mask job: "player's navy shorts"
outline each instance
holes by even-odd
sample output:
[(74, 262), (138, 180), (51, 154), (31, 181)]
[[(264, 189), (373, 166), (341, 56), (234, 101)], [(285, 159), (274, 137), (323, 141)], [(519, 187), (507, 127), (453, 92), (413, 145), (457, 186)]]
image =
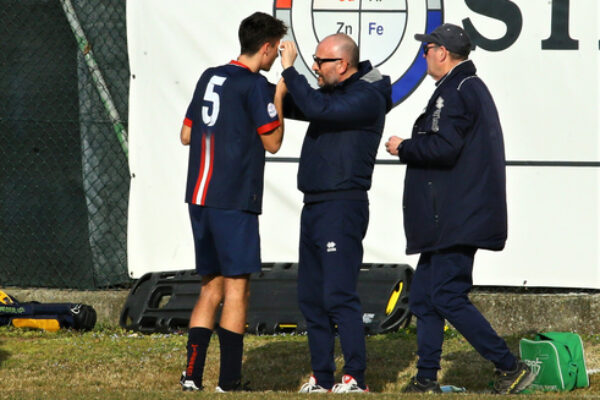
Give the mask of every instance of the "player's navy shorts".
[(253, 273), (261, 271), (260, 246), (258, 223), (258, 215), (240, 210), (221, 209), (188, 204), (194, 239), (196, 266), (197, 274), (202, 275), (211, 275), (234, 276)]

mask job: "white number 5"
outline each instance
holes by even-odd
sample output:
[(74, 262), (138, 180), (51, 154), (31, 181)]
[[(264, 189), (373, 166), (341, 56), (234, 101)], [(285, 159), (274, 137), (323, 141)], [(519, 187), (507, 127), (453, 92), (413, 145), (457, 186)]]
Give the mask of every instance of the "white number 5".
[(202, 114), (203, 122), (208, 126), (214, 126), (217, 120), (220, 108), (220, 101), (219, 94), (214, 91), (214, 86), (222, 86), (226, 79), (225, 77), (217, 76), (216, 75), (212, 77), (207, 85), (204, 97), (204, 100), (212, 103), (212, 112), (209, 116), (209, 109), (206, 105), (202, 107)]

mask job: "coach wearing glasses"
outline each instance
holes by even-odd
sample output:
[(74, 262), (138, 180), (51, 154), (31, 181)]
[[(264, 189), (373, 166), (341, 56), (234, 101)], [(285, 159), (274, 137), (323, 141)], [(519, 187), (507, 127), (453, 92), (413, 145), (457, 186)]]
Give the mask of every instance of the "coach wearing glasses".
[[(306, 319), (313, 375), (300, 391), (305, 393), (334, 392), (361, 392), (367, 389), (365, 382), (366, 355), (361, 306), (356, 287), (363, 255), (362, 241), (367, 229), (369, 214), (367, 192), (370, 188), (373, 168), (385, 121), (385, 114), (391, 109), (391, 86), (389, 77), (381, 75), (368, 61), (359, 62), (359, 50), (355, 42), (346, 34), (334, 34), (323, 39), (317, 47), (312, 68), (318, 79), (319, 89), (313, 89), (292, 65), (298, 53), (292, 42), (282, 42), (281, 62), (284, 69), (282, 75), (289, 91), (283, 108), (285, 117), (304, 120), (309, 122), (300, 157), (298, 176), (298, 189), (304, 193), (304, 206), (302, 211), (299, 255), (298, 298), (301, 311)], [(334, 386), (334, 348), (335, 324), (339, 335), (345, 362), (343, 381)]]

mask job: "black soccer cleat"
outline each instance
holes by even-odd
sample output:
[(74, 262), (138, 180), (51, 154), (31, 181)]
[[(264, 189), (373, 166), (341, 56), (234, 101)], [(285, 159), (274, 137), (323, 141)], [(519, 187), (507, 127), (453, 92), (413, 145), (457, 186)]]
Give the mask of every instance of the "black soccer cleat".
[(519, 393), (532, 384), (536, 377), (536, 374), (532, 370), (525, 362), (518, 360), (516, 369), (513, 371), (506, 371), (496, 370), (496, 380), (494, 383), (494, 391), (499, 394), (514, 394)]
[(416, 377), (412, 377), (408, 385), (404, 388), (403, 393), (442, 393), (441, 387), (437, 381), (433, 381), (428, 379), (424, 379), (425, 383), (419, 382)]

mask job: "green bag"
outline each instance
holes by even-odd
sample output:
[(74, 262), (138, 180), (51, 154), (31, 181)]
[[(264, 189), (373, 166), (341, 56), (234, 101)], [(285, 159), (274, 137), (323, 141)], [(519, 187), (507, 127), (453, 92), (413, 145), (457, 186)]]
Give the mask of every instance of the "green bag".
[(535, 340), (521, 339), (519, 344), (520, 356), (538, 375), (529, 389), (535, 390), (552, 391), (568, 391), (576, 388), (589, 386), (589, 381), (585, 363), (583, 346), (580, 336), (574, 333), (564, 332), (548, 332), (536, 334)]

